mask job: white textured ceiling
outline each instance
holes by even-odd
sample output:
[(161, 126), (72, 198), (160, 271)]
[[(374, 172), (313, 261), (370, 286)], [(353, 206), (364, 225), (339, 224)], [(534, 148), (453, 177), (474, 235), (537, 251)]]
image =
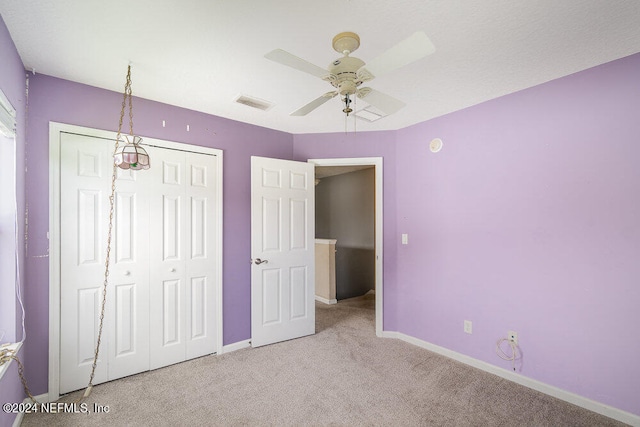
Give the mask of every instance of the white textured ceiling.
[[(401, 111), (373, 123), (357, 121), (357, 131), (398, 129), (619, 58), (640, 52), (640, 2), (636, 0), (481, 0), (417, 0), (389, 1), (367, 0), (282, 0), (274, 1), (222, 0), (0, 0), (0, 11), (26, 68), (41, 73), (120, 92), (123, 88), (127, 64), (132, 63), (133, 95), (291, 133), (307, 133), (344, 131), (345, 122), (340, 101), (336, 97), (305, 117), (289, 117), (289, 113), (333, 88), (325, 81), (264, 59), (264, 54), (279, 47), (323, 68), (339, 56), (331, 47), (332, 36), (344, 31), (357, 32), (362, 40), (359, 50), (353, 54), (367, 62), (416, 31), (425, 31), (436, 47), (435, 54), (369, 82), (368, 86), (396, 97), (407, 104)], [(273, 102), (276, 106), (265, 112), (232, 102), (239, 93)], [(367, 105), (360, 99), (358, 108)]]

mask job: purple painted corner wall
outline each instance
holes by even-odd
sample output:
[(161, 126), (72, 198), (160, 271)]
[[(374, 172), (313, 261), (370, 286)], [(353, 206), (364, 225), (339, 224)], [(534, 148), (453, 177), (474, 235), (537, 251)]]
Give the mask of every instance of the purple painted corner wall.
[[(640, 143), (640, 53), (395, 132), (352, 135), (336, 134), (294, 135), (294, 158), (384, 156), (384, 327), (506, 369), (512, 367), (496, 355), (495, 344), (511, 330), (517, 331), (524, 361), (516, 369), (522, 375), (640, 416), (640, 365), (630, 361), (640, 352), (640, 335), (631, 329), (640, 323), (640, 190)], [(429, 152), (428, 143), (434, 138), (443, 138), (444, 148), (437, 154)], [(463, 333), (463, 320), (473, 321), (473, 335)], [(410, 245), (401, 245), (400, 234), (408, 233)]]
[[(397, 233), (408, 233), (410, 245), (397, 245), (397, 331), (507, 369), (512, 365), (496, 356), (495, 343), (510, 330), (517, 331), (524, 358), (517, 371), (525, 376), (636, 414), (640, 415), (640, 364), (631, 362), (640, 352), (640, 335), (634, 329), (640, 322), (640, 53), (398, 131), (396, 154), (396, 199)], [(438, 154), (429, 152), (428, 143), (436, 137), (445, 142)], [(463, 333), (463, 320), (473, 321), (473, 335)]]
[[(26, 105), (25, 86), (25, 74), (24, 67), (6, 26), (0, 15), (0, 77), (0, 88), (16, 111), (16, 136), (15, 141), (17, 149), (16, 156), (16, 169), (18, 173), (16, 177), (16, 188), (18, 211), (18, 218), (24, 218), (25, 210), (25, 176), (24, 172), (25, 152)], [(22, 386), (18, 377), (15, 363), (2, 379), (0, 386), (0, 403), (9, 402), (22, 402), (23, 395)], [(13, 339), (22, 339), (21, 314), (20, 308), (16, 306), (16, 329), (12, 331), (6, 331), (6, 337)], [(13, 425), (15, 415), (0, 411), (0, 427)], [(21, 278), (25, 275), (24, 250), (24, 242), (19, 242), (20, 262), (19, 271)], [(24, 235), (24, 224), (19, 224), (18, 236)], [(23, 357), (25, 353), (23, 349), (18, 356)]]
[[(293, 135), (138, 98), (134, 99), (136, 132), (144, 136), (224, 149), (224, 275), (223, 280), (224, 344), (250, 339), (250, 185), (250, 156), (255, 155), (305, 161), (310, 158), (384, 157), (384, 330), (396, 331), (508, 370), (511, 365), (495, 355), (495, 342), (510, 330), (517, 330), (524, 358), (517, 371), (522, 375), (640, 416), (640, 366), (634, 361), (640, 350), (640, 335), (633, 330), (640, 322), (640, 190), (640, 143), (640, 53), (398, 131)], [(27, 178), (18, 175), (19, 211), (23, 214), (27, 203), (29, 231), (25, 276), (28, 339), (23, 352), (29, 384), (35, 395), (47, 392), (48, 340), (48, 229), (49, 121), (115, 131), (122, 96), (116, 93), (43, 75), (29, 76), (28, 126), (26, 122), (25, 71), (8, 31), (0, 19), (0, 86), (18, 111), (18, 165), (27, 160)], [(14, 368), (1, 380), (0, 400), (21, 401), (23, 396)], [(445, 141), (441, 153), (428, 152), (429, 140), (438, 137)], [(0, 412), (0, 426), (11, 425), (14, 417)], [(463, 333), (463, 320), (473, 321), (473, 335)], [(409, 233), (409, 245), (400, 245), (400, 233)]]

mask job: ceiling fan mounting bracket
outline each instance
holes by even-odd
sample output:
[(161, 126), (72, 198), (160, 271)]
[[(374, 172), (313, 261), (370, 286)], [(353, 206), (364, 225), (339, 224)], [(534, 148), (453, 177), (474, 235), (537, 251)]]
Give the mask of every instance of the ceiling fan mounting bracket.
[(338, 34), (333, 38), (332, 45), (334, 49), (338, 52), (347, 56), (358, 48), (360, 44), (360, 40), (359, 36), (355, 33), (351, 32), (343, 32)]

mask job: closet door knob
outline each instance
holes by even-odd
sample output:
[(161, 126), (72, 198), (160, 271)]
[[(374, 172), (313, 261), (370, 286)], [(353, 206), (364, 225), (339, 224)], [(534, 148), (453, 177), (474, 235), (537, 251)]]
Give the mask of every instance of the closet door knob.
[(125, 270), (124, 275), (127, 276), (131, 275), (131, 272), (130, 271), (126, 271)]
[(176, 272), (176, 268), (171, 268), (169, 271), (173, 273), (174, 272)]

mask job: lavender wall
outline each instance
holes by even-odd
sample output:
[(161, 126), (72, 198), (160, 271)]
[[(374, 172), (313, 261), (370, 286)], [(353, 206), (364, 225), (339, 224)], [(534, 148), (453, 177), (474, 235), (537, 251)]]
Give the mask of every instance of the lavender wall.
[[(17, 150), (16, 169), (18, 173), (16, 179), (16, 191), (18, 202), (18, 218), (24, 218), (25, 206), (24, 190), (25, 186), (24, 164), (25, 160), (25, 74), (23, 65), (4, 22), (0, 15), (0, 60), (2, 64), (0, 68), (0, 88), (16, 110), (17, 121), (16, 142)], [(11, 402), (21, 402), (24, 396), (15, 363), (0, 381), (0, 403)], [(15, 416), (0, 411), (0, 426), (12, 426)], [(20, 274), (23, 278), (25, 273), (24, 264), (24, 242), (19, 242), (20, 264)], [(21, 322), (18, 318), (16, 331), (8, 331), (8, 336), (22, 340)], [(19, 235), (24, 235), (24, 224), (19, 223)], [(21, 318), (21, 310), (17, 307), (16, 314)], [(24, 350), (18, 356), (24, 359)]]
[(396, 131), (387, 131), (383, 132), (332, 133), (328, 134), (305, 134), (293, 136), (294, 160), (305, 161), (312, 158), (342, 158), (383, 157), (383, 231), (384, 245), (383, 250), (384, 264), (383, 268), (384, 288), (384, 314), (383, 321), (385, 330), (397, 330), (395, 299), (397, 295), (395, 274), (396, 266), (396, 210), (395, 206), (396, 182)]
[[(409, 246), (401, 246), (397, 234), (390, 241), (397, 251), (397, 284), (392, 290), (398, 305), (393, 308), (400, 332), (507, 369), (511, 362), (502, 361), (495, 353), (495, 342), (510, 330), (518, 331), (524, 362), (517, 370), (523, 375), (618, 408), (640, 416), (640, 364), (635, 362), (640, 351), (640, 336), (635, 329), (640, 323), (640, 190), (640, 54), (638, 54), (398, 131), (396, 151), (396, 202), (397, 233), (409, 233)], [(433, 155), (427, 147), (430, 139), (443, 138), (443, 151)], [(463, 333), (464, 319), (473, 321), (473, 335)]]
[[(133, 98), (135, 133), (144, 136), (216, 148), (224, 150), (224, 194), (223, 293), (224, 343), (228, 344), (250, 338), (250, 265), (246, 262), (250, 257), (250, 156), (255, 155), (288, 159), (292, 158), (292, 135), (285, 133), (225, 119), (143, 99)], [(48, 228), (49, 121), (59, 122), (101, 129), (116, 130), (120, 110), (121, 94), (42, 75), (30, 76), (27, 198), (29, 207), (29, 235), (27, 288), (28, 318), (27, 372), (32, 391), (39, 394), (47, 391), (48, 308), (48, 243), (46, 235)], [(134, 68), (132, 72), (134, 94), (136, 76)], [(166, 120), (166, 127), (162, 128), (162, 120)], [(185, 131), (188, 124), (191, 131)]]

